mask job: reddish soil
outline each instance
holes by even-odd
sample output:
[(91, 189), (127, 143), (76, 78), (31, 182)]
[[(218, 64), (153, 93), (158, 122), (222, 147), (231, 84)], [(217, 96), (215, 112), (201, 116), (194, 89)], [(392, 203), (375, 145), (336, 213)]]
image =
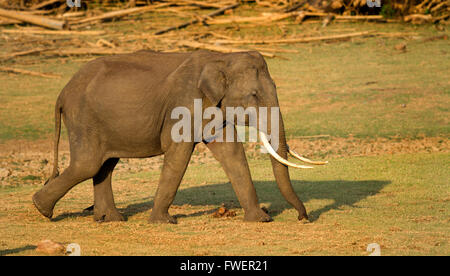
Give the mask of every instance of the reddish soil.
[[(288, 141), (290, 147), (304, 156), (319, 159), (326, 159), (353, 156), (370, 156), (388, 154), (450, 152), (449, 138), (439, 137), (426, 137), (419, 139), (395, 139), (379, 138), (375, 139), (339, 138), (331, 137), (318, 139), (292, 139)], [(36, 141), (9, 141), (0, 145), (0, 186), (13, 186), (21, 184), (34, 184), (43, 183), (51, 171), (53, 159), (52, 139)], [(162, 164), (162, 156), (148, 159), (122, 159), (116, 169), (120, 171), (136, 172), (147, 170), (159, 169)], [(206, 163), (214, 158), (204, 145), (199, 145), (194, 152), (191, 163), (198, 164)], [(59, 156), (59, 168), (66, 168), (70, 160), (68, 141), (61, 141)], [(255, 143), (245, 143), (247, 157), (259, 159), (263, 157), (258, 151), (259, 145)]]

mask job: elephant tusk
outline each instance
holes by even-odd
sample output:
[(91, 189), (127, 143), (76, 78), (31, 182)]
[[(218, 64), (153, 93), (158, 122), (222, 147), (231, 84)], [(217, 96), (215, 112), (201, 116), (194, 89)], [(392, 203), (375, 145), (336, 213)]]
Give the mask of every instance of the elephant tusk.
[(288, 166), (296, 168), (301, 168), (305, 169), (308, 168), (312, 168), (314, 167), (300, 165), (290, 162), (278, 155), (272, 147), (268, 141), (267, 137), (266, 136), (263, 132), (259, 131), (260, 137), (262, 142), (264, 146), (267, 150), (276, 160), (285, 165)]
[(301, 156), (297, 153), (295, 151), (291, 150), (289, 146), (287, 146), (287, 147), (289, 154), (290, 154), (296, 158), (306, 163), (312, 164), (315, 165), (324, 165), (328, 163), (328, 161), (313, 161)]

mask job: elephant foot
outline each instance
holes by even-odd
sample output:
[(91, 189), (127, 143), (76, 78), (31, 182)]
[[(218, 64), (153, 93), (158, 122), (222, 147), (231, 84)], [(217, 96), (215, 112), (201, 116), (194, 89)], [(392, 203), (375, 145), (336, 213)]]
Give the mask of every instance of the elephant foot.
[(33, 203), (37, 210), (44, 216), (50, 219), (53, 215), (54, 204), (50, 204), (49, 205), (48, 200), (44, 200), (40, 191), (36, 193), (35, 193), (32, 198)]
[(152, 212), (149, 219), (149, 223), (164, 223), (177, 224), (177, 219), (171, 216), (167, 213), (163, 214), (159, 214), (155, 213), (152, 211)]
[(298, 208), (296, 208), (298, 212), (298, 220), (300, 221), (304, 219), (307, 221), (309, 220), (306, 209), (305, 208), (302, 203), (302, 205)]
[(251, 211), (245, 212), (244, 219), (244, 221), (257, 222), (269, 222), (273, 221), (271, 217), (265, 212), (260, 208), (256, 208), (256, 209)]
[(307, 211), (300, 213), (299, 211), (298, 220), (300, 221), (304, 219), (307, 221), (309, 220), (308, 216), (306, 212)]
[(118, 212), (116, 208), (111, 209), (113, 210), (108, 210), (104, 211), (98, 210), (94, 207), (94, 221), (99, 222), (108, 222), (121, 221), (125, 221), (125, 219), (123, 215)]

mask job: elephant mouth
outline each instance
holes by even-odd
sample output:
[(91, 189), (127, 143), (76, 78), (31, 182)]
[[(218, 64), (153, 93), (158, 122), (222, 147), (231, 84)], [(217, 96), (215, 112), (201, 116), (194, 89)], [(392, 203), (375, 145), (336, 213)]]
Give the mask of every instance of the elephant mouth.
[[(306, 166), (293, 163), (283, 158), (274, 150), (269, 142), (265, 133), (261, 131), (259, 131), (261, 141), (266, 149), (271, 155), (274, 158), (279, 162), (287, 166), (305, 169), (314, 168), (310, 166)], [(287, 147), (289, 154), (298, 159), (306, 163), (316, 165), (324, 165), (328, 163), (328, 161), (313, 161), (303, 157), (294, 151), (289, 148), (289, 146), (287, 146)]]

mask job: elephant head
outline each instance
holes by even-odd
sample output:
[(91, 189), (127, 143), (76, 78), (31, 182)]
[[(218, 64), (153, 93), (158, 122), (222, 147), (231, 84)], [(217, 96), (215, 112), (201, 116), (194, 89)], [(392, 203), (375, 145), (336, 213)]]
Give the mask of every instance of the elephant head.
[[(224, 115), (228, 107), (242, 107), (246, 109), (253, 106), (256, 110), (258, 119), (260, 116), (259, 107), (266, 107), (268, 112), (266, 118), (272, 118), (271, 112), (278, 112), (278, 122), (270, 120), (265, 120), (266, 129), (258, 128), (261, 140), (267, 150), (271, 155), (271, 161), (275, 178), (278, 186), (283, 196), (299, 213), (298, 219), (307, 218), (306, 210), (293, 189), (290, 178), (288, 168), (289, 166), (297, 168), (311, 168), (313, 167), (300, 165), (287, 161), (287, 156), (288, 152), (298, 159), (307, 163), (318, 165), (326, 164), (323, 162), (312, 161), (301, 156), (290, 149), (286, 143), (285, 132), (282, 116), (279, 112), (279, 105), (275, 83), (270, 76), (267, 65), (263, 57), (257, 52), (244, 52), (230, 54), (225, 58), (218, 60), (212, 60), (203, 67), (198, 83), (198, 87), (206, 96), (213, 105), (221, 108)], [(273, 137), (278, 136), (278, 147), (275, 151), (268, 141), (267, 135)], [(248, 125), (249, 121), (247, 116), (242, 124)], [(275, 122), (278, 127), (272, 127)]]

